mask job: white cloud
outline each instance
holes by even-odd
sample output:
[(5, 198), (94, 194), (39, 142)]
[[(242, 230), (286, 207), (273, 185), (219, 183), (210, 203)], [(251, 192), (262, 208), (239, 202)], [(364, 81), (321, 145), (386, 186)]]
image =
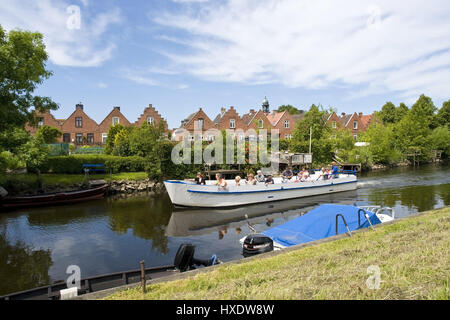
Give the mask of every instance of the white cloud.
[(170, 51), (165, 53), (178, 68), (205, 80), (247, 83), (280, 83), (289, 87), (301, 87), (309, 89), (325, 88), (336, 85), (353, 88), (364, 88), (351, 94), (355, 97), (395, 91), (401, 97), (417, 96), (422, 92), (437, 98), (449, 98), (450, 76), (450, 3), (445, 0), (411, 0), (407, 4), (399, 1), (375, 0), (370, 3), (356, 0), (340, 1), (325, 0), (311, 1), (287, 0), (230, 0), (225, 2), (210, 2), (197, 11), (190, 10), (179, 14), (166, 13), (153, 19), (157, 23), (183, 32), (175, 39), (173, 33), (166, 39), (183, 44), (188, 48), (181, 53)]
[[(117, 8), (94, 15), (87, 9), (83, 7), (78, 7), (80, 14), (80, 24), (73, 24), (74, 28), (68, 28), (68, 21), (74, 13), (66, 10), (72, 4), (64, 1), (48, 0), (35, 1), (31, 0), (24, 0), (19, 2), (14, 0), (2, 0), (2, 9), (0, 13), (0, 20), (3, 27), (8, 30), (19, 28), (23, 30), (37, 31), (43, 34), (50, 60), (54, 64), (65, 66), (90, 67), (100, 65), (110, 58), (116, 46), (113, 38), (106, 35), (107, 31), (112, 25), (120, 23), (122, 20), (120, 12)], [(88, 6), (88, 0), (81, 1), (84, 6)]]

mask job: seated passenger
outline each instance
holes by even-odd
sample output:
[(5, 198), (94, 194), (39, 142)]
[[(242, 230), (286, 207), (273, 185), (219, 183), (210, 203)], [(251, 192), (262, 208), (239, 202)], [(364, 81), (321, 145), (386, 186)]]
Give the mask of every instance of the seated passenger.
[(220, 173), (217, 173), (216, 176), (216, 181), (217, 179), (216, 185), (220, 187), (218, 188), (226, 188), (227, 184), (226, 180), (224, 179)]
[(197, 183), (195, 184), (201, 185), (205, 185), (206, 183), (205, 178), (204, 180), (203, 176), (201, 172), (199, 172), (198, 171), (197, 176), (194, 181)]
[(255, 185), (257, 184), (257, 180), (254, 178), (254, 174), (250, 173), (249, 172), (248, 177), (246, 183), (246, 184), (251, 185)]
[(304, 182), (311, 181), (311, 179), (309, 171), (308, 172), (306, 169), (304, 173), (301, 181)]
[(318, 173), (319, 175), (316, 181), (321, 180), (327, 180), (328, 178), (328, 174), (326, 178), (325, 179), (326, 172), (325, 168), (322, 167), (320, 171)]
[(241, 177), (240, 176), (236, 176), (235, 180), (236, 186), (240, 186)]
[(274, 184), (274, 181), (271, 175), (268, 175), (265, 181), (266, 186), (267, 185), (270, 184)]
[(302, 182), (303, 176), (303, 172), (301, 171), (299, 171), (297, 175), (294, 177), (295, 179), (294, 181), (295, 183)]
[(285, 169), (282, 174), (283, 182), (288, 182), (293, 176), (293, 174), (289, 167), (287, 169), (286, 167), (286, 171)]
[(260, 182), (264, 183), (265, 181), (265, 176), (263, 175), (261, 170), (258, 170), (257, 172), (257, 176), (256, 174), (255, 179), (258, 181), (256, 182)]

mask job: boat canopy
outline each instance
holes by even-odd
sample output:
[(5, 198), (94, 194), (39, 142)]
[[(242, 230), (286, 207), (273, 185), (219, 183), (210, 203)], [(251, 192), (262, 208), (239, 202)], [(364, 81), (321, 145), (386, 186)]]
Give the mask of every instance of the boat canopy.
[[(307, 213), (284, 224), (269, 229), (261, 233), (283, 246), (288, 247), (317, 240), (336, 235), (336, 218), (339, 213), (344, 217), (350, 231), (356, 230), (360, 228), (365, 228), (371, 226), (363, 214), (366, 212), (372, 225), (380, 224), (381, 222), (374, 212), (365, 211), (355, 206), (347, 205), (323, 204)], [(347, 232), (343, 219), (339, 216), (337, 222), (337, 234)], [(360, 227), (358, 220), (360, 214)]]

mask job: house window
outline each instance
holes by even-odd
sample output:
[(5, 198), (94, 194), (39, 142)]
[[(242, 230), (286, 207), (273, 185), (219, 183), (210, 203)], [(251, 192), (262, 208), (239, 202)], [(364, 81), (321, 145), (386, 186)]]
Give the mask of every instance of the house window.
[(76, 136), (76, 144), (82, 144), (83, 142), (83, 134), (81, 133), (77, 133)]
[(285, 128), (289, 128), (290, 125), (289, 120), (285, 120), (284, 122), (284, 126)]
[(353, 136), (354, 140), (357, 140), (358, 136), (359, 135), (355, 134)]
[(114, 126), (120, 123), (120, 121), (119, 117), (113, 117), (112, 120), (112, 125)]
[(215, 140), (215, 135), (210, 134), (208, 137), (208, 141), (209, 141), (211, 142)]
[(76, 117), (75, 120), (75, 127), (78, 128), (82, 128), (83, 124), (82, 117)]
[(201, 130), (203, 130), (204, 123), (204, 119), (203, 118), (199, 118), (198, 121), (198, 128)]
[(87, 136), (87, 143), (90, 144), (94, 144), (94, 134), (92, 133), (88, 133)]
[(264, 127), (264, 123), (262, 119), (259, 119), (258, 124), (259, 128), (263, 129), (262, 128)]
[(107, 138), (108, 134), (107, 136), (107, 133), (102, 133), (102, 143), (105, 144), (106, 144)]
[(154, 124), (154, 118), (152, 117), (147, 117), (147, 124), (155, 125)]
[(37, 122), (38, 128), (41, 128), (44, 124), (44, 119), (42, 118), (38, 118), (38, 124)]
[(235, 119), (230, 119), (230, 128), (233, 129), (235, 128)]
[(285, 139), (290, 140), (292, 139), (292, 134), (286, 134), (285, 137)]
[(70, 143), (71, 141), (71, 137), (70, 133), (64, 133), (63, 136), (63, 142), (66, 143)]
[(336, 121), (333, 121), (332, 124), (332, 128), (335, 129), (337, 128), (337, 124)]
[(355, 121), (353, 123), (353, 128), (354, 130), (358, 129), (358, 123), (359, 122)]

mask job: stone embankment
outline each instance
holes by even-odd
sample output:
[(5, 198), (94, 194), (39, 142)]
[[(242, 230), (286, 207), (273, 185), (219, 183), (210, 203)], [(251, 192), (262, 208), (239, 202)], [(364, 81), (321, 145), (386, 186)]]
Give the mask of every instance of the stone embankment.
[(165, 191), (164, 183), (151, 181), (150, 179), (146, 179), (139, 181), (133, 181), (125, 180), (113, 181), (110, 183), (110, 187), (108, 193), (112, 195), (117, 194), (129, 194), (141, 192), (151, 192), (160, 193)]

